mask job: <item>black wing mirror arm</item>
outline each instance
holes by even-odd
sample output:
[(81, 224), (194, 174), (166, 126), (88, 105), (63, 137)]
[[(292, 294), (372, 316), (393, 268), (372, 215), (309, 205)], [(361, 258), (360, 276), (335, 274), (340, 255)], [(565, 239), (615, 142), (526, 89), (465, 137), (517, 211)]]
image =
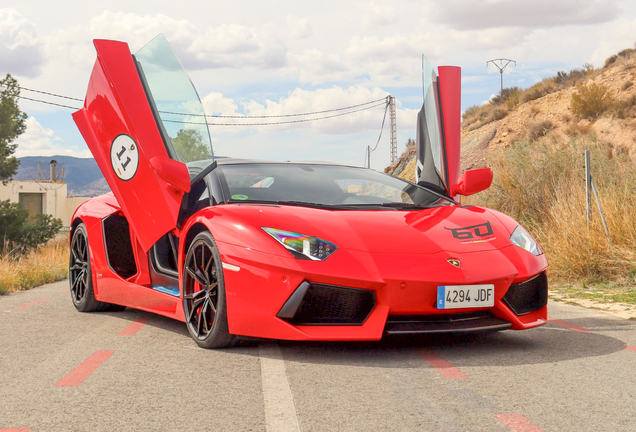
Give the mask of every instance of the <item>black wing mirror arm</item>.
[(202, 180), (204, 178), (217, 167), (217, 162), (215, 161), (209, 165), (205, 168), (191, 180), (191, 188), (196, 184)]
[[(217, 162), (214, 161), (195, 176), (191, 181), (190, 192), (185, 194), (182, 199), (181, 206), (177, 222), (177, 228), (180, 228), (183, 222), (189, 215), (190, 209), (194, 208), (196, 202), (203, 192), (206, 183), (201, 183), (205, 177), (217, 167)], [(199, 187), (199, 184), (203, 184), (203, 188)]]

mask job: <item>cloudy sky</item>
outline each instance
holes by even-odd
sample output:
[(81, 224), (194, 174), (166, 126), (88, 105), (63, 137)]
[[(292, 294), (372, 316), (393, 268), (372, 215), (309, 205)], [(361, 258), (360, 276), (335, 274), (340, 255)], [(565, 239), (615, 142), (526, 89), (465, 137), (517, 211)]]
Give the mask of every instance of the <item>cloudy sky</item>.
[[(517, 60), (504, 73), (504, 86), (528, 87), (543, 78), (590, 63), (600, 68), (607, 57), (625, 48), (633, 48), (636, 41), (636, 3), (632, 0), (487, 0), (297, 1), (283, 0), (255, 1), (134, 1), (111, 0), (106, 3), (32, 0), (0, 0), (0, 74), (12, 73), (23, 87), (83, 98), (95, 56), (92, 38), (113, 39), (127, 42), (133, 54), (158, 33), (166, 35), (197, 88), (208, 114), (237, 115), (277, 115), (318, 111), (364, 103), (392, 94), (398, 103), (397, 132), (400, 153), (407, 139), (415, 136), (415, 119), (422, 102), (421, 77), (421, 53), (433, 64), (462, 66), (462, 108), (485, 102), (500, 89), (499, 72), (485, 62), (498, 57)], [(327, 120), (286, 125), (250, 127), (212, 126), (210, 131), (216, 155), (283, 160), (326, 160), (363, 165), (366, 145), (376, 145), (385, 109), (378, 108)], [(63, 154), (84, 157), (91, 156), (70, 116), (72, 110), (23, 100), (20, 107), (29, 115), (27, 132), (19, 139), (18, 156)], [(383, 169), (389, 162), (388, 126), (372, 159), (372, 168)], [(21, 95), (77, 106), (81, 103), (25, 92)]]

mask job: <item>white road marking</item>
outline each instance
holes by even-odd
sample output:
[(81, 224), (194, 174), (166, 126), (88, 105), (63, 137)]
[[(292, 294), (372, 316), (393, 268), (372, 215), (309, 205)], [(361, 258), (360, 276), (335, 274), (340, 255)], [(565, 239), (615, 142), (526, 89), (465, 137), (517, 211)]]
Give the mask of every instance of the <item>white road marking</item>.
[(269, 432), (299, 432), (300, 428), (292, 393), (286, 373), (285, 366), (281, 351), (278, 345), (273, 344), (259, 345), (259, 353), (261, 365), (262, 386), (263, 390), (266, 422), (266, 430)]

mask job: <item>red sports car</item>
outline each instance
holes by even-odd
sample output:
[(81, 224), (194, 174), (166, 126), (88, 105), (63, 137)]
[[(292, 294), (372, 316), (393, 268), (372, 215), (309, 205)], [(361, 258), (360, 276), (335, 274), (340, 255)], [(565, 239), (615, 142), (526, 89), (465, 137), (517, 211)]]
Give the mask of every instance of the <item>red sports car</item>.
[(184, 321), (195, 343), (206, 348), (227, 347), (239, 336), (294, 340), (379, 340), (383, 335), (528, 329), (547, 323), (547, 260), (533, 238), (514, 220), (494, 210), (460, 204), (457, 197), (478, 192), (490, 186), (493, 173), (488, 169), (469, 171), (460, 176), (460, 69), (455, 67), (439, 67), (439, 77), (425, 61), (424, 104), (418, 118), (416, 184), (368, 169), (337, 164), (214, 159), (203, 109), (194, 87), (164, 37), (160, 35), (132, 56), (126, 43), (104, 40), (94, 40), (97, 55), (83, 108), (72, 115), (113, 192), (84, 202), (73, 216), (70, 237), (70, 279), (72, 302), (82, 312), (132, 307)]

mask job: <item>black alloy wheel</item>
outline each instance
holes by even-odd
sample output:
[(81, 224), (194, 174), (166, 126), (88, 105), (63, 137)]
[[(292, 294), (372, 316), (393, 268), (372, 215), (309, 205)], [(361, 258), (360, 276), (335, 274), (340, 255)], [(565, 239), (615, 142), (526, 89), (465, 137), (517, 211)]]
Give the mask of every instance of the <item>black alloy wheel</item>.
[(90, 258), (90, 253), (87, 230), (84, 223), (80, 223), (75, 229), (71, 238), (69, 262), (69, 278), (70, 290), (72, 301), (77, 310), (82, 312), (105, 311), (115, 311), (124, 309), (126, 307), (98, 301), (96, 301), (94, 294)]
[(221, 348), (230, 346), (235, 341), (235, 336), (229, 334), (227, 319), (224, 282), (221, 259), (212, 235), (206, 231), (198, 234), (192, 242), (186, 255), (183, 272), (183, 296), (185, 317), (188, 330), (193, 339), (201, 348)]
[(71, 241), (69, 263), (69, 279), (71, 294), (73, 302), (76, 307), (81, 304), (84, 299), (91, 276), (90, 261), (88, 248), (88, 244), (85, 225), (81, 224), (76, 228)]

